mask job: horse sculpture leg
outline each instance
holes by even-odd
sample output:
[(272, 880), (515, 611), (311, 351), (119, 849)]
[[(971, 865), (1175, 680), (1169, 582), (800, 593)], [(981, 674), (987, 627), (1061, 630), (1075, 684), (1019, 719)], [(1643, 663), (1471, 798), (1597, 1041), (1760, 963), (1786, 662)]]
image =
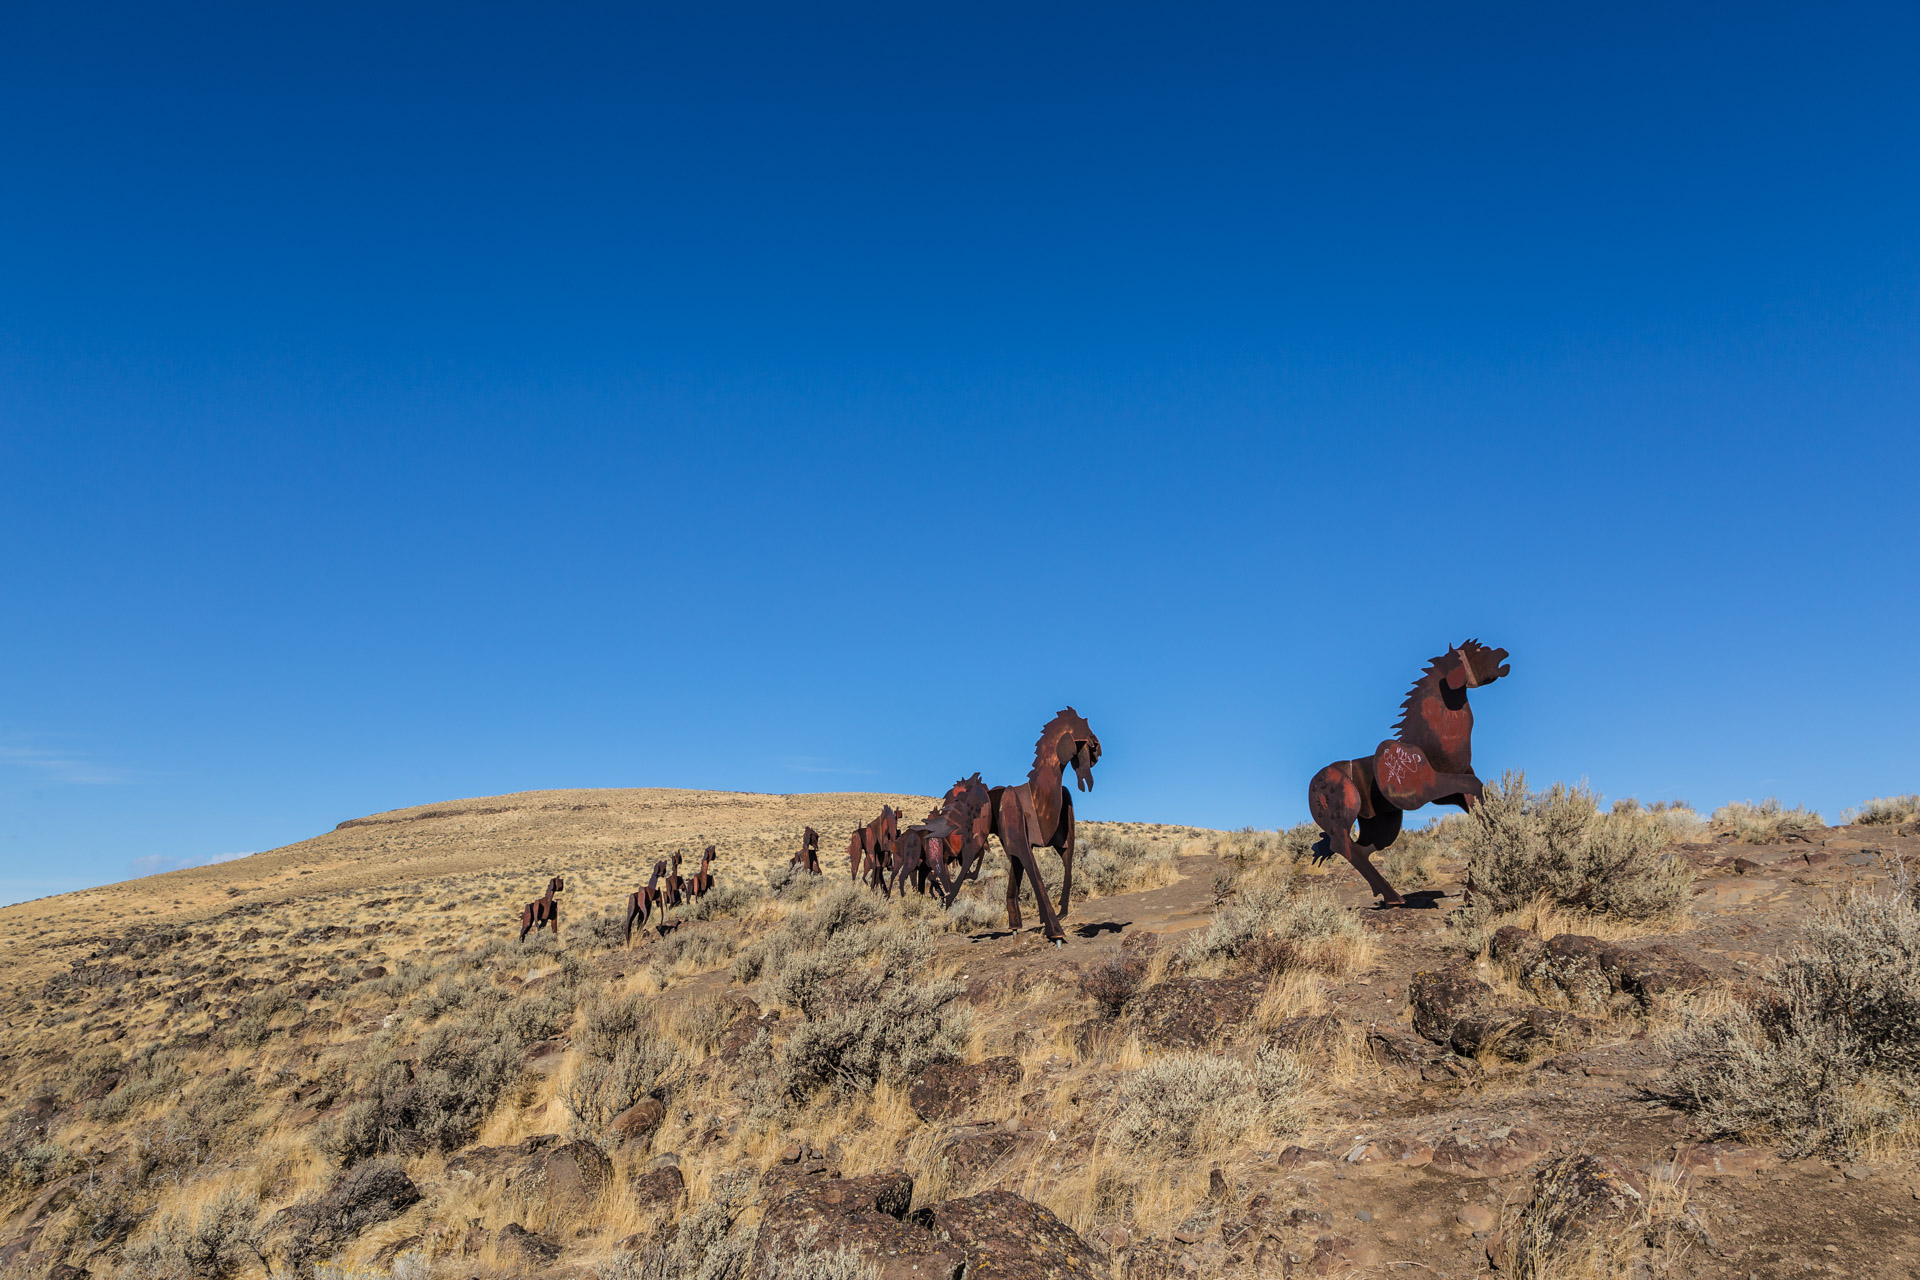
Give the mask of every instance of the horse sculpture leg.
[[(1370, 861), (1370, 854), (1390, 845), (1400, 830), (1402, 812), (1382, 799), (1372, 805), (1365, 804), (1354, 767), (1359, 761), (1328, 766), (1315, 776), (1309, 790), (1310, 811), (1316, 824), (1324, 831), (1328, 852), (1341, 854), (1364, 878), (1372, 891), (1388, 906), (1403, 905), (1405, 901)], [(1352, 835), (1356, 824), (1360, 826), (1361, 842), (1357, 846)]]
[(1026, 834), (1031, 802), (1016, 789), (1008, 788), (996, 812), (996, 831), (1010, 860), (1007, 899), (1010, 928), (1020, 929), (1019, 894), (1022, 874), (1031, 879), (1047, 938), (1057, 944), (1064, 944), (1064, 933)]
[(523, 908), (520, 936), (520, 940), (523, 944), (534, 925), (534, 907), (529, 904)]
[(1058, 837), (1057, 848), (1063, 864), (1063, 875), (1058, 914), (1062, 918), (1069, 914), (1070, 906), (1073, 861), (1075, 849), (1075, 822), (1070, 791), (1063, 791), (1062, 797), (1063, 809), (1062, 831)]

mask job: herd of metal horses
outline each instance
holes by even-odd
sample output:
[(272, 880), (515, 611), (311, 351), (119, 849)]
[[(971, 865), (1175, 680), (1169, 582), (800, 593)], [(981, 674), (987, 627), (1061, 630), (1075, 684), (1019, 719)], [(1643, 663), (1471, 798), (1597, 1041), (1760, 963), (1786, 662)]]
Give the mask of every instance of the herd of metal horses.
[[(1008, 926), (1020, 930), (1022, 881), (1030, 876), (1046, 939), (1061, 945), (1071, 900), (1075, 829), (1072, 795), (1063, 782), (1070, 767), (1080, 790), (1090, 791), (1102, 747), (1085, 718), (1068, 706), (1043, 727), (1025, 783), (988, 787), (977, 772), (956, 782), (924, 820), (903, 829), (901, 815), (890, 806), (849, 835), (847, 854), (850, 878), (890, 897), (897, 892), (935, 893), (948, 908), (985, 865), (989, 837), (996, 837), (1009, 862), (1005, 898)], [(1470, 639), (1429, 661), (1406, 698), (1394, 734), (1367, 756), (1329, 764), (1312, 777), (1308, 795), (1311, 817), (1324, 833), (1312, 849), (1316, 861), (1341, 855), (1360, 873), (1384, 907), (1406, 903), (1370, 860), (1400, 835), (1404, 813), (1431, 803), (1471, 810), (1483, 791), (1471, 763), (1472, 713), (1466, 693), (1509, 674), (1508, 653)], [(655, 863), (648, 883), (628, 896), (624, 941), (651, 920), (664, 932), (666, 911), (695, 901), (713, 888), (716, 849), (708, 844), (697, 872), (683, 877), (679, 852)], [(560, 877), (553, 877), (544, 896), (523, 908), (520, 937), (550, 926), (558, 937)], [(799, 873), (821, 875), (820, 834), (808, 826), (788, 867)], [(1062, 866), (1057, 907), (1042, 878), (1036, 850), (1055, 849)]]

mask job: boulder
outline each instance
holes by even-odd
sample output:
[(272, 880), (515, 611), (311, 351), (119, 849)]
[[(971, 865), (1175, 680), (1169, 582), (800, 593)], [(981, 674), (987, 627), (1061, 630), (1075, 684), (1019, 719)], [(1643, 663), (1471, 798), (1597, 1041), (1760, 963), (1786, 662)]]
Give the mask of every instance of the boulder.
[(576, 1140), (537, 1152), (512, 1175), (511, 1181), (517, 1193), (538, 1200), (550, 1209), (572, 1214), (584, 1213), (613, 1182), (613, 1164), (593, 1143)]
[(932, 1232), (962, 1250), (969, 1276), (985, 1280), (1061, 1280), (1065, 1277), (1090, 1277), (1105, 1269), (1104, 1260), (1091, 1246), (1044, 1207), (1010, 1192), (999, 1189), (971, 1197), (948, 1200), (930, 1210)]
[(970, 1188), (978, 1184), (1020, 1144), (1018, 1135), (996, 1128), (959, 1132), (946, 1140), (939, 1149), (939, 1158), (945, 1166), (950, 1185), (956, 1188)]
[(621, 1145), (646, 1145), (665, 1119), (666, 1107), (658, 1098), (646, 1097), (616, 1116), (609, 1127)]
[(1648, 1005), (1661, 996), (1685, 993), (1703, 988), (1714, 980), (1711, 973), (1666, 943), (1636, 948), (1614, 947), (1608, 957), (1610, 976), (1621, 991)]
[(1464, 967), (1416, 972), (1410, 983), (1409, 996), (1415, 1030), (1423, 1037), (1437, 1044), (1449, 1044), (1456, 1024), (1492, 1000), (1492, 989)]
[(1634, 1173), (1613, 1157), (1578, 1153), (1551, 1161), (1536, 1176), (1532, 1198), (1522, 1211), (1510, 1243), (1513, 1269), (1521, 1275), (1534, 1274), (1572, 1243), (1592, 1234), (1614, 1234), (1628, 1224), (1646, 1202), (1646, 1189)]
[(630, 1178), (629, 1184), (634, 1201), (644, 1212), (655, 1213), (671, 1212), (678, 1208), (684, 1195), (685, 1183), (680, 1169), (672, 1164), (666, 1164), (647, 1172)]
[(1577, 934), (1560, 934), (1551, 939), (1519, 975), (1524, 986), (1538, 998), (1550, 1001), (1563, 998), (1571, 1009), (1586, 1013), (1604, 1012), (1615, 989), (1605, 960), (1611, 947), (1600, 939)]
[(966, 1261), (964, 1251), (918, 1222), (904, 1220), (912, 1199), (913, 1178), (899, 1170), (856, 1178), (811, 1178), (789, 1186), (767, 1204), (747, 1272), (750, 1277), (765, 1275), (773, 1263), (845, 1248), (878, 1268), (880, 1280), (959, 1280)]
[(1017, 1060), (1009, 1056), (1001, 1056), (970, 1064), (941, 1064), (926, 1068), (909, 1089), (909, 1104), (921, 1121), (929, 1122), (960, 1117), (1009, 1094), (1021, 1083), (1023, 1072)]
[(1531, 1165), (1551, 1151), (1551, 1140), (1544, 1134), (1518, 1126), (1504, 1125), (1475, 1125), (1451, 1132), (1434, 1143), (1430, 1164), (1434, 1170), (1472, 1178), (1502, 1177)]
[(517, 1223), (509, 1223), (494, 1236), (495, 1251), (505, 1257), (514, 1259), (535, 1270), (553, 1265), (562, 1252), (562, 1246), (528, 1230)]
[(397, 1160), (383, 1158), (357, 1164), (339, 1174), (321, 1195), (304, 1199), (284, 1210), (282, 1215), (303, 1255), (331, 1253), (371, 1227), (399, 1216), (423, 1197)]
[(1166, 1048), (1201, 1048), (1218, 1044), (1222, 1038), (1251, 1019), (1264, 993), (1269, 980), (1258, 974), (1236, 978), (1214, 979), (1174, 977), (1144, 989), (1134, 998), (1131, 1018), (1137, 1034), (1145, 1042)]

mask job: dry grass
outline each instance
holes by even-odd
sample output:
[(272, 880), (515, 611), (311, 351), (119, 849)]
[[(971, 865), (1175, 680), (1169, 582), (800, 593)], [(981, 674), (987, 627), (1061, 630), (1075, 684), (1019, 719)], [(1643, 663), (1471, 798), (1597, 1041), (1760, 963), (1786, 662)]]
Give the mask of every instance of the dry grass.
[(1708, 824), (1713, 834), (1729, 836), (1747, 843), (1762, 844), (1776, 842), (1790, 834), (1803, 834), (1823, 830), (1825, 825), (1820, 813), (1801, 807), (1786, 808), (1777, 798), (1769, 797), (1759, 803), (1736, 802), (1721, 806), (1713, 812)]
[(1537, 1175), (1530, 1199), (1508, 1207), (1501, 1226), (1508, 1270), (1515, 1280), (1634, 1280), (1652, 1273), (1648, 1260), (1656, 1255), (1670, 1273), (1683, 1261), (1700, 1233), (1688, 1211), (1688, 1186), (1672, 1166), (1648, 1181), (1645, 1194), (1624, 1186), (1620, 1197), (1629, 1204), (1624, 1215), (1608, 1220), (1587, 1220), (1592, 1208), (1592, 1166), (1585, 1166), (1584, 1151), (1552, 1161)]
[(1750, 1003), (1734, 1001), (1696, 1011), (1669, 1038), (1677, 1061), (1685, 1065), (1662, 1084), (1667, 1096), (1696, 1113), (1711, 1131), (1769, 1139), (1793, 1154), (1828, 1152), (1862, 1158), (1908, 1151), (1920, 1145), (1920, 912), (1906, 883), (1898, 880), (1890, 891), (1852, 890), (1814, 917), (1804, 947), (1781, 964), (1767, 997)]
[(1894, 796), (1873, 799), (1857, 811), (1846, 816), (1849, 821), (1862, 825), (1898, 825), (1920, 821), (1920, 794), (1903, 794)]
[(1469, 925), (1481, 925), (1492, 915), (1514, 912), (1540, 901), (1582, 915), (1673, 927), (1686, 911), (1695, 874), (1689, 863), (1669, 850), (1674, 830), (1663, 815), (1624, 805), (1602, 814), (1590, 790), (1557, 783), (1544, 792), (1529, 792), (1523, 774), (1511, 773), (1486, 791), (1459, 831), (1458, 844), (1468, 859), (1468, 884), (1475, 911)]

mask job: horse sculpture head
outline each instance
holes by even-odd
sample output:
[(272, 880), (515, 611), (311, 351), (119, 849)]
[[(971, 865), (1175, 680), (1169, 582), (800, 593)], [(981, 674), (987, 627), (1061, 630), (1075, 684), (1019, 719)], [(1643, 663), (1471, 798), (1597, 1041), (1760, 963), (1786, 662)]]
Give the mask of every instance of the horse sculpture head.
[(1093, 786), (1093, 768), (1101, 756), (1101, 744), (1085, 720), (1072, 707), (1061, 709), (1043, 729), (1037, 745), (1034, 767), (1029, 776), (1034, 783), (1058, 779), (1060, 770), (1070, 766), (1075, 772), (1078, 789), (1089, 792)]
[(1452, 667), (1444, 672), (1444, 681), (1450, 688), (1457, 689), (1484, 686), (1510, 673), (1510, 666), (1505, 662), (1509, 655), (1507, 650), (1490, 648), (1475, 639), (1468, 639), (1455, 648), (1449, 656), (1455, 659)]
[(564, 882), (562, 878), (556, 876), (551, 879), (547, 889), (548, 894), (554, 894), (564, 890)]

